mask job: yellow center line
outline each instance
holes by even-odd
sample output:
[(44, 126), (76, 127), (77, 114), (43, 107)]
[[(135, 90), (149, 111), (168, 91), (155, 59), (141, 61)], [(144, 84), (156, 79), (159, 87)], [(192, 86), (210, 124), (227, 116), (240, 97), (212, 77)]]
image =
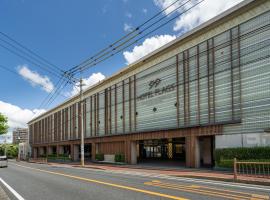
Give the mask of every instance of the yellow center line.
[(269, 200), (269, 196), (259, 194), (255, 194), (244, 192), (232, 190), (220, 189), (211, 187), (203, 186), (197, 186), (204, 189), (208, 189), (216, 191), (227, 192), (231, 192), (237, 194), (249, 195), (256, 198), (260, 198), (262, 199)]
[(111, 183), (97, 180), (93, 179), (90, 179), (72, 175), (56, 172), (45, 170), (40, 169), (27, 166), (20, 165), (18, 164), (14, 164), (14, 165), (25, 168), (30, 169), (37, 171), (43, 172), (56, 175), (62, 176), (70, 178), (84, 181), (89, 182), (95, 183), (108, 186), (119, 188), (132, 191), (138, 192), (146, 194), (155, 196), (164, 197), (169, 199), (180, 200), (188, 200), (188, 199), (180, 197), (174, 196), (156, 192), (151, 191), (142, 189), (140, 189), (133, 187), (116, 184)]
[[(206, 191), (194, 189), (189, 187), (174, 187), (166, 185), (162, 185), (154, 184), (147, 183), (146, 185), (150, 185), (163, 188), (176, 190), (188, 192), (192, 193), (201, 194), (209, 196), (220, 197), (230, 199), (237, 200), (242, 199), (244, 198), (243, 197), (239, 196), (228, 196), (223, 193), (218, 193)], [(250, 198), (245, 198), (243, 199), (248, 199)]]
[(223, 192), (208, 191), (197, 189), (201, 186), (191, 185), (192, 186), (183, 185), (178, 185), (166, 183), (156, 182), (147, 182), (144, 184), (148, 185), (152, 185), (153, 186), (166, 188), (173, 189), (177, 190), (186, 191), (197, 193), (204, 194), (204, 195), (217, 196), (230, 199), (266, 199), (267, 196), (261, 195), (249, 194), (249, 196), (240, 196), (235, 194), (221, 193)]

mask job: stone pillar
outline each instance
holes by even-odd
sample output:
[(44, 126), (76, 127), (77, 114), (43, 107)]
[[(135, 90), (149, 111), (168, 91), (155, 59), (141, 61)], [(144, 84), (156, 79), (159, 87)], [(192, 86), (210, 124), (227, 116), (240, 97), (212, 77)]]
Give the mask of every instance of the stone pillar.
[(79, 161), (79, 145), (73, 145), (73, 157), (74, 161)]
[(96, 149), (96, 143), (93, 142), (91, 145), (91, 157), (92, 161), (95, 161)]
[(131, 164), (137, 164), (137, 142), (135, 141), (131, 141), (130, 146), (131, 144), (130, 148), (131, 146)]
[(199, 144), (199, 140), (197, 136), (196, 136), (190, 135), (192, 136), (187, 136), (186, 139), (185, 144), (186, 142), (186, 166), (189, 167), (196, 168), (200, 167), (200, 159)]

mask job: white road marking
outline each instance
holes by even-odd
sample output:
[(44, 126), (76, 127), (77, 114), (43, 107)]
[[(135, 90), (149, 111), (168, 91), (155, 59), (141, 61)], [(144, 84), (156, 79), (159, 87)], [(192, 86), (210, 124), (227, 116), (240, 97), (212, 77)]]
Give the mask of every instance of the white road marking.
[(73, 169), (95, 171), (103, 172), (108, 173), (121, 174), (135, 176), (164, 179), (171, 180), (187, 182), (192, 182), (204, 184), (209, 184), (223, 186), (227, 186), (229, 187), (251, 189), (261, 191), (270, 191), (270, 187), (266, 186), (251, 184), (237, 183), (221, 181), (210, 180), (202, 179), (191, 178), (179, 177), (154, 173), (140, 172), (125, 170), (103, 170), (91, 168), (84, 168), (69, 166), (57, 166), (49, 165), (47, 166), (51, 167), (68, 168)]
[(1, 178), (0, 177), (0, 182), (2, 182), (2, 183), (15, 197), (19, 200), (26, 200), (19, 194), (10, 186)]

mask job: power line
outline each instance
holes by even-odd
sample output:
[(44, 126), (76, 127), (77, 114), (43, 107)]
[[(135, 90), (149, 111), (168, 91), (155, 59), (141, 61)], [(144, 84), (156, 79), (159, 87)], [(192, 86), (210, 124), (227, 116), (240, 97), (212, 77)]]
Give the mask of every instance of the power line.
[[(199, 1), (195, 4), (189, 8), (182, 12), (177, 15), (171, 19), (170, 19), (164, 23), (160, 25), (154, 29), (147, 33), (142, 36), (134, 41), (130, 43), (129, 43), (125, 46), (119, 50), (110, 54), (108, 53), (104, 54), (104, 56), (108, 54), (109, 55), (102, 59), (97, 62), (98, 61), (93, 61), (85, 65), (80, 68), (81, 70), (85, 70), (102, 62), (113, 56), (126, 49), (132, 45), (136, 43), (140, 40), (149, 35), (155, 31), (159, 29), (167, 24), (171, 22), (177, 18), (190, 10), (196, 6), (206, 0), (202, 0), (200, 1)], [(189, 2), (191, 0), (189, 0), (183, 4), (182, 5), (182, 6)], [(77, 73), (75, 70), (74, 74)], [(179, 10), (179, 7), (178, 8)]]
[[(1, 65), (0, 64), (0, 68), (1, 68), (9, 72), (21, 77), (21, 75), (17, 72), (13, 70), (12, 70), (9, 68), (5, 66)], [(44, 88), (49, 89), (51, 88), (44, 87), (43, 85)], [(66, 97), (64, 95), (61, 96)]]
[(13, 50), (8, 47), (7, 47), (2, 44), (0, 44), (0, 46), (13, 54), (25, 60), (26, 60), (36, 66), (37, 66), (45, 71), (58, 78), (61, 78), (61, 75), (51, 71), (47, 69), (41, 65), (30, 59), (20, 54)]
[(23, 49), (34, 55), (38, 58), (45, 62), (46, 63), (50, 66), (52, 66), (59, 70), (59, 71), (63, 73), (64, 71), (60, 68), (56, 66), (57, 65), (51, 63), (51, 62), (46, 59), (42, 57), (32, 50), (31, 50), (25, 46), (20, 43), (16, 40), (7, 35), (7, 34), (0, 31), (1, 36), (2, 35), (22, 48)]
[(100, 55), (102, 53), (110, 49), (112, 50), (116, 50), (116, 47), (113, 47), (117, 44), (123, 40), (129, 37), (129, 36), (133, 36), (130, 38), (133, 38), (140, 34), (136, 33), (137, 32), (145, 25), (149, 22), (151, 21), (168, 9), (178, 2), (180, 0), (176, 0), (168, 6), (159, 12), (157, 13), (149, 19), (140, 25), (135, 28), (134, 30), (127, 34), (123, 36), (119, 39), (107, 47), (103, 49), (80, 64), (74, 67), (69, 70), (71, 73), (71, 71), (73, 72), (76, 68), (76, 70), (80, 69), (80, 66), (88, 62), (89, 61), (98, 59), (96, 57)]
[(56, 77), (61, 78), (62, 76), (67, 79), (73, 84), (74, 83), (78, 80), (73, 77), (68, 73), (59, 67), (42, 57), (32, 50), (31, 50), (14, 39), (7, 35), (7, 34), (0, 31), (0, 34), (12, 42), (7, 41), (2, 38), (0, 38), (1, 41), (10, 46), (8, 47), (2, 44), (0, 44), (0, 46), (8, 51), (13, 54), (33, 64)]

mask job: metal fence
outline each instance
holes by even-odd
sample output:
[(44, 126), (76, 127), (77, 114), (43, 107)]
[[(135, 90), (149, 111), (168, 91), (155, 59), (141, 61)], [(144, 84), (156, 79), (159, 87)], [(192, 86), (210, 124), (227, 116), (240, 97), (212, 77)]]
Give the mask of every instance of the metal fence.
[(243, 176), (247, 176), (259, 178), (270, 178), (270, 162), (249, 162), (237, 161), (236, 157), (235, 159), (234, 157), (234, 180), (237, 180), (237, 178), (239, 175)]

